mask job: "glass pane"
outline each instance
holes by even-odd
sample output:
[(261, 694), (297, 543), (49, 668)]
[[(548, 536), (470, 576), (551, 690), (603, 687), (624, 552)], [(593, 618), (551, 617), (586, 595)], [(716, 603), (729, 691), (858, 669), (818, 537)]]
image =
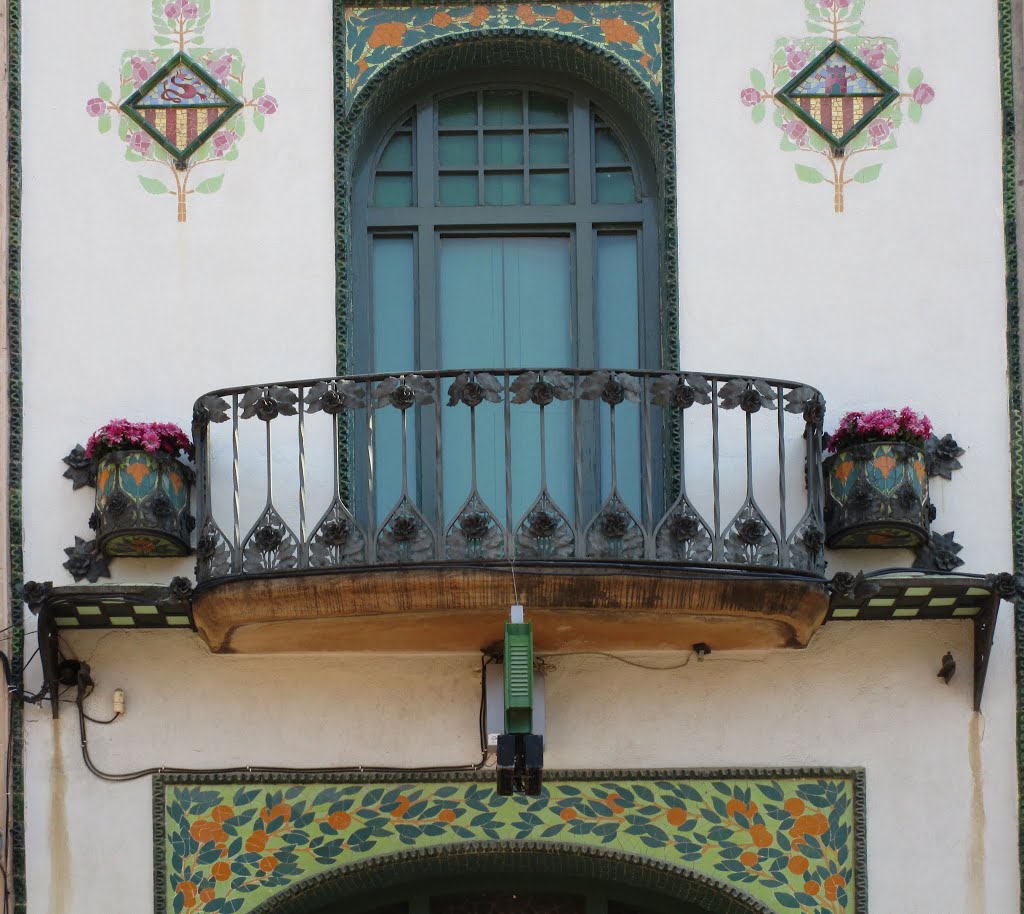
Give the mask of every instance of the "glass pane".
[[(399, 237), (378, 237), (372, 238), (371, 283), (373, 350), (373, 371), (403, 373), (415, 366), (415, 276), (414, 240), (411, 236)], [(398, 500), (401, 490), (401, 425), (395, 416), (380, 416), (375, 416), (375, 511), (379, 521)], [(411, 486), (416, 487), (415, 449), (411, 449), (408, 469)], [(415, 415), (411, 415), (409, 433), (415, 442)], [(397, 410), (381, 410), (377, 413), (397, 413)]]
[(443, 167), (457, 167), (476, 166), (478, 161), (478, 143), (477, 134), (467, 134), (440, 135), (438, 139), (438, 148), (440, 164)]
[(636, 196), (632, 173), (628, 170), (621, 170), (617, 171), (599, 171), (596, 176), (597, 198), (597, 203), (622, 203), (635, 202)]
[(568, 165), (568, 131), (563, 131), (538, 133), (533, 131), (530, 136), (530, 158), (531, 166), (542, 165)]
[(532, 172), (530, 176), (530, 198), (531, 204), (554, 205), (568, 204), (570, 199), (569, 190), (569, 175), (567, 171), (548, 173), (540, 173)]
[(441, 205), (450, 206), (473, 206), (478, 204), (478, 177), (475, 173), (470, 175), (440, 175), (439, 180), (439, 201)]
[[(439, 363), (448, 366), (564, 366), (572, 363), (570, 243), (568, 237), (491, 237), (442, 237), (438, 271)], [(512, 508), (514, 525), (540, 492), (539, 408), (529, 403), (512, 407)], [(505, 448), (503, 404), (483, 403), (476, 409), (478, 482), (480, 495), (505, 525)], [(570, 519), (574, 512), (571, 411), (569, 402), (557, 401), (545, 409), (548, 484), (554, 499)], [(443, 428), (444, 508), (449, 522), (469, 493), (471, 462), (468, 409), (445, 410)]]
[(413, 205), (413, 181), (411, 175), (378, 175), (374, 182), (374, 190), (373, 205), (379, 207), (407, 207)]
[(456, 126), (474, 126), (477, 122), (477, 98), (474, 92), (447, 98), (440, 100), (438, 107), (439, 124), (443, 127)]
[(531, 125), (547, 125), (551, 124), (560, 125), (567, 123), (567, 103), (565, 99), (531, 92), (529, 96), (529, 119)]
[(514, 174), (485, 174), (485, 204), (490, 205), (517, 205), (523, 203), (523, 178), (521, 173)]
[(410, 134), (395, 134), (387, 145), (378, 163), (378, 167), (384, 169), (412, 169), (412, 138)]
[(518, 92), (513, 93), (501, 92), (485, 92), (483, 102), (483, 122), (485, 126), (519, 126), (522, 122), (522, 94)]
[(517, 166), (523, 164), (523, 138), (520, 132), (514, 133), (484, 134), (484, 165), (489, 166)]
[[(636, 234), (605, 234), (597, 234), (595, 245), (595, 320), (597, 340), (597, 360), (600, 367), (625, 369), (637, 367), (639, 363), (639, 294), (638, 243)], [(640, 505), (640, 435), (639, 412), (635, 405), (626, 402), (616, 412), (617, 478), (619, 494), (630, 509), (639, 517)], [(610, 421), (606, 410), (600, 412), (602, 500), (610, 494)]]
[(611, 131), (606, 129), (596, 129), (596, 159), (599, 164), (628, 164), (628, 159), (619, 141)]

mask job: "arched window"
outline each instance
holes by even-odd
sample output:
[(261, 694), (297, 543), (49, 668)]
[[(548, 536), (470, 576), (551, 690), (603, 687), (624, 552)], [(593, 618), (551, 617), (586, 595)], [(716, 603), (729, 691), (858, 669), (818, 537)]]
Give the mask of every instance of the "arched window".
[(404, 371), (476, 366), (508, 367), (655, 368), (658, 361), (658, 247), (655, 174), (651, 157), (641, 142), (627, 135), (628, 117), (592, 95), (583, 84), (548, 85), (496, 82), (469, 89), (441, 88), (383, 122), (386, 127), (364, 145), (355, 186), (356, 311), (355, 368), (364, 371)]
[[(353, 201), (354, 297), (353, 369), (362, 372), (404, 373), (431, 370), (657, 368), (660, 362), (658, 184), (654, 160), (628, 113), (581, 81), (540, 82), (537, 75), (509, 70), (497, 76), (461, 74), (373, 119), (356, 164)], [(541, 486), (534, 454), (537, 424), (527, 405), (511, 416), (511, 469), (505, 467), (505, 432), (499, 410), (479, 417), (474, 439), (480, 472), (479, 492), (489, 506), (505, 506), (505, 470), (511, 474), (510, 518), (520, 518)], [(608, 426), (596, 421), (584, 431), (592, 439), (583, 449), (596, 456), (580, 501), (574, 485), (572, 410), (567, 402), (546, 408), (547, 490), (566, 518), (596, 509), (609, 473)], [(620, 420), (619, 492), (635, 514), (641, 511), (639, 414)], [(446, 443), (470, 438), (466, 411), (444, 415), (443, 478), (469, 477), (469, 451)], [(382, 425), (375, 432), (380, 480), (400, 480), (399, 430)], [(410, 477), (432, 478), (434, 434), (423, 426), (409, 431), (420, 440), (418, 469), (410, 467)], [(398, 492), (382, 483), (376, 491), (378, 517), (393, 504)], [(449, 520), (458, 510), (456, 487), (446, 487), (442, 512)]]

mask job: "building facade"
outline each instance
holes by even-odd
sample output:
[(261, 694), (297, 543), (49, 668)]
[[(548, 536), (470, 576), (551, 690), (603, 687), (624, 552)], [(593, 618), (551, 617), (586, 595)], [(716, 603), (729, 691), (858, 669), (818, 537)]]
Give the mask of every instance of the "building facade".
[(470, 5), (251, 0), (121, 0), (105, 5), (9, 3), (9, 392), (12, 702), (6, 877), (10, 910), (30, 912), (516, 912), (860, 914), (872, 912), (1007, 912), (1020, 907), (1017, 672), (1014, 615), (1023, 529), (1011, 6), (853, 0), (779, 0), (766, 4), (646, 0)]

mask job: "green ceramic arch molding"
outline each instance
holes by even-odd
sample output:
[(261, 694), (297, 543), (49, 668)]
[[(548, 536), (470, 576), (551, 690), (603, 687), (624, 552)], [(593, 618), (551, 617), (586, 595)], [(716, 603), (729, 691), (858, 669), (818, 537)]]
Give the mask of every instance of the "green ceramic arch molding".
[(549, 772), (541, 797), (498, 797), (491, 775), (469, 774), (388, 775), (171, 776), (154, 780), (156, 913), (207, 912), (223, 914), (305, 914), (330, 901), (330, 892), (353, 895), (376, 885), (363, 879), (369, 865), (415, 851), (436, 862), (425, 869), (387, 870), (392, 881), (439, 874), (447, 855), (501, 853), (490, 862), (521, 853), (566, 855), (566, 848), (597, 859), (610, 851), (680, 877), (662, 879), (661, 887), (694, 905), (732, 897), (736, 913), (797, 910), (866, 914), (864, 779), (862, 770), (765, 770), (749, 771)]

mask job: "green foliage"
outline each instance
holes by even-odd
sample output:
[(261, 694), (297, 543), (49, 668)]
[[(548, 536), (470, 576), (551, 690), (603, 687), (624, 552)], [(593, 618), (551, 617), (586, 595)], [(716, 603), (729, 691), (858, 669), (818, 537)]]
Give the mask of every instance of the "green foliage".
[(97, 89), (98, 96), (105, 101), (111, 101), (113, 96), (111, 87), (106, 82), (100, 82)]
[(875, 164), (861, 169), (854, 174), (853, 179), (855, 182), (863, 184), (870, 183), (878, 179), (882, 168), (882, 164)]
[(101, 134), (107, 133), (111, 130), (113, 122), (110, 114), (102, 114), (98, 120), (98, 129)]
[(265, 79), (261, 78), (254, 85), (252, 91), (252, 98), (257, 99), (263, 96), (266, 92), (266, 84)]
[(764, 102), (761, 102), (753, 107), (751, 111), (752, 119), (755, 124), (763, 121), (766, 116), (766, 106)]
[(139, 181), (143, 188), (150, 194), (169, 194), (174, 193), (161, 181), (144, 176), (139, 176)]
[(918, 124), (922, 119), (923, 109), (922, 105), (915, 101), (911, 101), (908, 108), (908, 115), (911, 121)]
[(253, 125), (257, 131), (262, 132), (265, 125), (265, 116), (258, 112), (254, 112), (253, 117)]
[(923, 81), (923, 73), (921, 69), (915, 66), (908, 74), (908, 84), (911, 89), (913, 89), (920, 85)]
[(223, 183), (224, 174), (206, 179), (197, 185), (194, 189), (196, 193), (203, 194), (210, 194), (218, 191)]
[(138, 154), (134, 152), (129, 148), (125, 148), (124, 157), (126, 161), (133, 162), (139, 162), (144, 161), (144, 158)]
[(751, 85), (758, 90), (763, 91), (766, 89), (766, 82), (764, 74), (758, 69), (755, 68), (750, 71), (750, 77)]
[(809, 21), (805, 24), (809, 32), (816, 33), (823, 33), (827, 31), (825, 27)]
[(817, 169), (797, 163), (794, 167), (799, 180), (806, 183), (813, 184), (823, 183), (826, 179)]

